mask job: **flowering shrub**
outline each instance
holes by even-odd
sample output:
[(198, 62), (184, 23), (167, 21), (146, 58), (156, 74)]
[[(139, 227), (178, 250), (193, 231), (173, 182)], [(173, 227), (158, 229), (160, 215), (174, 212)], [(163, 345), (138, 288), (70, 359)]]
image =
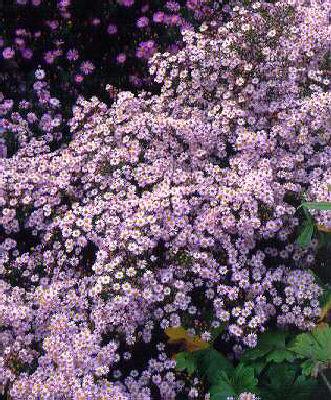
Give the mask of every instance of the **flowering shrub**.
[[(14, 399), (173, 399), (181, 395), (191, 398), (218, 399), (219, 391), (211, 393), (203, 377), (176, 371), (172, 348), (164, 334), (166, 328), (184, 326), (189, 334), (211, 343), (214, 330), (219, 330), (217, 338), (230, 357), (237, 358), (247, 348), (255, 348), (260, 334), (270, 326), (311, 331), (319, 318), (321, 287), (309, 269), (315, 263), (316, 241), (303, 249), (295, 243), (299, 221), (296, 210), (306, 192), (311, 200), (328, 200), (328, 177), (331, 161), (329, 119), (330, 97), (325, 62), (329, 46), (328, 5), (324, 1), (232, 4), (226, 21), (221, 11), (195, 31), (183, 31), (183, 47), (175, 53), (153, 54), (149, 72), (161, 86), (160, 94), (120, 92), (110, 106), (94, 97), (90, 101), (80, 97), (73, 109), (68, 144), (60, 146), (58, 103), (50, 94), (41, 71), (36, 73), (37, 82), (34, 86), (38, 100), (32, 107), (38, 107), (43, 124), (39, 123), (40, 135), (31, 134), (37, 127), (13, 112), (4, 125), (18, 134), (17, 151), (0, 160), (2, 246), (1, 251), (1, 342), (4, 350), (1, 359), (1, 388)], [(244, 383), (234, 395), (241, 400), (257, 398)], [(329, 211), (323, 210), (318, 217), (329, 222)], [(1, 105), (5, 113), (13, 106), (8, 101)], [(243, 372), (239, 365), (233, 379)], [(133, 4), (122, 0), (122, 7)]]
[[(167, 48), (173, 51), (178, 47), (179, 31), (183, 28), (193, 27), (202, 17), (206, 17), (212, 10), (211, 0), (188, 1), (128, 1), (114, 0), (108, 1), (100, 0), (92, 2), (84, 0), (68, 0), (55, 2), (47, 0), (26, 1), (10, 0), (6, 6), (4, 15), (5, 19), (4, 30), (0, 39), (0, 61), (4, 71), (10, 72), (3, 82), (7, 87), (14, 71), (20, 75), (20, 79), (28, 83), (33, 70), (40, 65), (44, 68), (51, 84), (65, 102), (67, 96), (74, 97), (78, 94), (99, 92), (106, 84), (111, 83), (117, 86), (133, 88), (151, 84), (151, 80), (146, 73), (146, 61), (155, 51)], [(11, 96), (14, 91), (9, 87)], [(18, 79), (14, 75), (14, 82)]]

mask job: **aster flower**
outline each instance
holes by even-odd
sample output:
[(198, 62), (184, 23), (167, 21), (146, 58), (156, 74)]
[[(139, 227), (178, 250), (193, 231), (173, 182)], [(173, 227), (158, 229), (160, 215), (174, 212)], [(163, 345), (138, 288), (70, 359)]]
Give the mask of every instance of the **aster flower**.
[(5, 47), (3, 51), (2, 52), (3, 58), (8, 60), (9, 59), (13, 58), (15, 54), (15, 52), (13, 48), (9, 47)]

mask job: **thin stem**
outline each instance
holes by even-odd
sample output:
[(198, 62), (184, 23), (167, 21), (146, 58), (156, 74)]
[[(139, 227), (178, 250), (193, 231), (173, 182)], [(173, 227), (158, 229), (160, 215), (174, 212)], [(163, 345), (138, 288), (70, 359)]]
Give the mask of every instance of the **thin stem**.
[(330, 393), (331, 393), (331, 385), (330, 383), (323, 372), (322, 370), (320, 373), (320, 374), (322, 378), (323, 381), (327, 387)]

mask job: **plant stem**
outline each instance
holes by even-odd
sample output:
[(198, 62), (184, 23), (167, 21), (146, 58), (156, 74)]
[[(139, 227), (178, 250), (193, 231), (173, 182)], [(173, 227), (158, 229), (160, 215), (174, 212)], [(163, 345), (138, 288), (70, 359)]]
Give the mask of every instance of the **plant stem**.
[(320, 374), (322, 378), (323, 381), (327, 387), (330, 393), (331, 393), (331, 385), (330, 383), (323, 372), (322, 370), (320, 373)]

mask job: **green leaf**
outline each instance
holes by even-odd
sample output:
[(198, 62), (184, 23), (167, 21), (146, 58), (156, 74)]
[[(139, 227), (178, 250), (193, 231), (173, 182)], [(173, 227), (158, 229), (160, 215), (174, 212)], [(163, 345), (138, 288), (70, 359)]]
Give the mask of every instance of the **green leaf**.
[(267, 355), (270, 351), (271, 350), (269, 346), (257, 344), (259, 345), (255, 348), (246, 350), (244, 354), (242, 356), (241, 360), (247, 362), (252, 360), (254, 361)]
[(224, 371), (220, 371), (217, 379), (210, 388), (209, 391), (212, 400), (225, 400), (229, 397), (236, 396), (240, 395), (243, 392), (255, 392), (257, 384), (257, 379), (255, 378), (254, 369), (250, 367), (246, 367), (241, 362), (237, 367), (230, 375)]
[(296, 337), (294, 344), (290, 349), (292, 351), (297, 354), (297, 356), (306, 360), (301, 365), (304, 375), (314, 375), (320, 366), (327, 365), (331, 362), (331, 326), (319, 326), (311, 332), (301, 334)]
[(270, 367), (267, 372), (267, 375), (270, 380), (270, 384), (274, 387), (278, 388), (292, 383), (295, 378), (296, 373), (296, 369), (295, 366), (283, 363), (281, 364), (275, 364)]
[[(260, 375), (260, 374), (266, 366), (267, 365), (265, 360), (263, 359), (264, 360), (259, 360), (249, 361), (249, 364), (248, 364), (252, 369), (253, 367), (256, 376)], [(242, 362), (242, 359), (241, 360)]]
[(313, 372), (315, 368), (316, 362), (310, 359), (309, 359), (307, 360), (306, 360), (301, 364), (302, 372), (304, 375), (308, 376), (312, 375)]
[(285, 349), (285, 340), (287, 333), (278, 329), (277, 331), (269, 331), (261, 335), (255, 348), (246, 350), (242, 357), (242, 361), (255, 360), (261, 358), (265, 356), (274, 350), (279, 349)]
[(292, 352), (285, 349), (281, 349), (277, 350), (274, 350), (270, 353), (267, 355), (266, 360), (267, 362), (271, 362), (280, 363), (285, 361), (289, 361), (290, 362), (294, 361), (296, 357), (295, 356)]
[(310, 398), (311, 393), (315, 390), (316, 384), (316, 380), (309, 379), (302, 375), (297, 376), (298, 370), (296, 366), (286, 363), (274, 364), (268, 370), (265, 377), (265, 381), (260, 382), (261, 387), (260, 392), (262, 396), (263, 400), (306, 400)]
[(180, 371), (182, 371), (187, 370), (188, 374), (190, 374), (194, 373), (197, 369), (197, 364), (196, 359), (193, 354), (194, 353), (186, 352), (181, 352), (177, 354), (175, 358), (176, 362), (176, 369)]
[(280, 330), (270, 330), (263, 334), (261, 338), (261, 342), (273, 348), (284, 348), (285, 346), (285, 341), (288, 334), (286, 331)]
[(316, 380), (308, 379), (302, 375), (295, 379), (283, 381), (283, 383), (278, 385), (274, 385), (274, 382), (267, 384), (260, 390), (263, 400), (302, 400), (310, 400), (312, 393), (316, 390), (317, 384)]
[(300, 233), (296, 241), (298, 245), (302, 247), (306, 247), (310, 244), (312, 237), (314, 229), (314, 224), (310, 221), (305, 221), (303, 224), (303, 228)]
[(219, 352), (212, 348), (208, 348), (208, 349), (195, 352), (195, 356), (198, 357), (197, 364), (198, 362), (198, 370), (201, 376), (207, 376), (208, 382), (212, 384), (216, 383), (219, 379), (221, 374), (224, 372), (231, 375), (234, 369), (230, 361)]
[(258, 382), (256, 378), (255, 377), (255, 373), (253, 368), (251, 367), (247, 367), (242, 363), (240, 363), (235, 370), (231, 378), (231, 381), (236, 390), (236, 392), (238, 395), (243, 392), (247, 391), (248, 392), (252, 392), (254, 393)]
[(296, 353), (299, 357), (304, 358), (310, 359), (314, 361), (327, 362), (331, 361), (331, 326), (324, 326), (322, 327), (317, 327), (312, 331), (307, 333), (303, 333), (297, 336), (294, 345), (290, 350)]
[(234, 388), (231, 384), (227, 375), (224, 372), (222, 380), (221, 377), (218, 382), (209, 388), (209, 392), (211, 396), (211, 400), (227, 400), (228, 397), (236, 396), (236, 392)]
[(304, 207), (308, 209), (321, 210), (326, 210), (330, 211), (331, 209), (331, 202), (303, 202), (300, 207)]

